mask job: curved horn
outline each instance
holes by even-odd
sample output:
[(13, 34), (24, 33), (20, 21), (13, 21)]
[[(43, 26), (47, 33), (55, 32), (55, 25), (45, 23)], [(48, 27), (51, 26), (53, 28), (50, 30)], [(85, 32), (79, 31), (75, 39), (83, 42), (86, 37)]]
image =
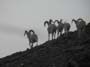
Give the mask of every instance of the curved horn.
[(26, 31), (28, 30), (25, 30), (24, 35), (25, 37), (25, 34), (29, 33)]
[(55, 20), (54, 23), (57, 22), (59, 25), (59, 21), (57, 20)]
[(34, 33), (35, 33), (34, 30), (30, 29), (32, 30), (29, 30), (29, 33), (33, 32)]
[(50, 22), (46, 21), (45, 21), (44, 24), (45, 27), (46, 25), (47, 24)]
[(85, 21), (81, 18), (78, 18), (77, 21)]
[(72, 20), (72, 24), (74, 20), (75, 23), (77, 23), (77, 20), (73, 19)]

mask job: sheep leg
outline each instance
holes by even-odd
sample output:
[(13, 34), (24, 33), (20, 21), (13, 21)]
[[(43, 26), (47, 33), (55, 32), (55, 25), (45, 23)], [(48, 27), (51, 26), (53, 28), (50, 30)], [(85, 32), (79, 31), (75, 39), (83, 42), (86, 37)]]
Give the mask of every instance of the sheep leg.
[(52, 33), (52, 39), (53, 41), (53, 37), (54, 33)]
[(30, 44), (30, 40), (29, 43), (30, 48), (31, 48)]
[(68, 37), (68, 32), (67, 30), (66, 37)]
[(59, 37), (59, 32), (58, 30), (57, 37)]
[(63, 35), (62, 34), (62, 30), (60, 33), (59, 31), (59, 36)]
[(50, 33), (48, 33), (48, 42), (50, 39)]
[(62, 31), (61, 30), (60, 35), (62, 35)]
[(66, 31), (65, 36), (67, 39), (67, 33)]
[(67, 31), (65, 29), (65, 37), (67, 37)]
[(81, 30), (78, 30), (78, 37), (80, 40), (81, 36)]
[(54, 38), (55, 40), (55, 36), (56, 32), (54, 32)]
[(32, 42), (31, 48), (33, 48), (33, 44)]
[(38, 40), (36, 45), (37, 47), (38, 45)]
[(38, 46), (38, 36), (36, 39), (36, 46)]

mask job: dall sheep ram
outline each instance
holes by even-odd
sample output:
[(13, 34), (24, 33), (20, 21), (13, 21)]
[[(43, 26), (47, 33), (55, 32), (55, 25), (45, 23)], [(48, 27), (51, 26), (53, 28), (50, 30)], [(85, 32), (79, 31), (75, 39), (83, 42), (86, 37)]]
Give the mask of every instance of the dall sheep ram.
[[(26, 34), (29, 41), (29, 44), (30, 48), (33, 48), (33, 43), (37, 42), (37, 47), (38, 45), (38, 38), (37, 34), (35, 34), (34, 30), (32, 30), (26, 31), (25, 29), (24, 37), (25, 35)], [(32, 32), (32, 33), (31, 34), (31, 32)]]
[(48, 27), (47, 29), (48, 33), (48, 40), (50, 40), (50, 33), (52, 36), (52, 40), (55, 39), (56, 31), (57, 28), (55, 24), (53, 23), (51, 22), (53, 22), (51, 18), (49, 21), (45, 21), (44, 24), (45, 27), (47, 23)]
[(69, 32), (71, 26), (70, 25), (70, 24), (65, 21), (64, 23), (64, 27), (63, 28), (65, 33), (65, 37), (69, 36), (68, 35), (68, 31)]
[(81, 18), (80, 18), (76, 20), (74, 19), (72, 19), (72, 23), (74, 21), (75, 22), (78, 33), (76, 34), (78, 34), (78, 38), (81, 38), (81, 34), (84, 30), (86, 25), (86, 22)]
[(62, 18), (59, 22), (59, 20), (56, 20), (54, 21), (58, 23), (57, 30), (57, 37), (59, 37), (62, 33), (64, 25), (62, 22)]

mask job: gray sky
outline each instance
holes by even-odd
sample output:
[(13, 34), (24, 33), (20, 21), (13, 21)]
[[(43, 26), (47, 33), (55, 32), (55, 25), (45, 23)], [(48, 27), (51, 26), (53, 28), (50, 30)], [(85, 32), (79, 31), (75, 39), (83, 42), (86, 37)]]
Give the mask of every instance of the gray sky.
[[(27, 38), (23, 36), (24, 32), (24, 30), (34, 29), (35, 31), (38, 35), (39, 39), (39, 43), (42, 43), (46, 41), (47, 39), (47, 32), (46, 27), (43, 26), (44, 21), (50, 19), (50, 18), (53, 19), (53, 20), (62, 18), (63, 19), (70, 23), (72, 18), (78, 19), (76, 18), (80, 17), (82, 18), (88, 23), (90, 20), (90, 0), (0, 0), (0, 57), (5, 57), (3, 56), (9, 55), (15, 52), (25, 50), (27, 48), (29, 48), (28, 42)], [(71, 28), (71, 30), (75, 30), (75, 25), (73, 24)]]

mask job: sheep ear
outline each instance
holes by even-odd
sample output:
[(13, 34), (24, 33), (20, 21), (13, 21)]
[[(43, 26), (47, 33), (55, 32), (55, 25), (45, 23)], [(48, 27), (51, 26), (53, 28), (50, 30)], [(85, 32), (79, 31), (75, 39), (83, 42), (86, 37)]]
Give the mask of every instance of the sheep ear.
[(47, 23), (48, 25), (48, 21), (45, 21), (44, 24), (45, 27)]

